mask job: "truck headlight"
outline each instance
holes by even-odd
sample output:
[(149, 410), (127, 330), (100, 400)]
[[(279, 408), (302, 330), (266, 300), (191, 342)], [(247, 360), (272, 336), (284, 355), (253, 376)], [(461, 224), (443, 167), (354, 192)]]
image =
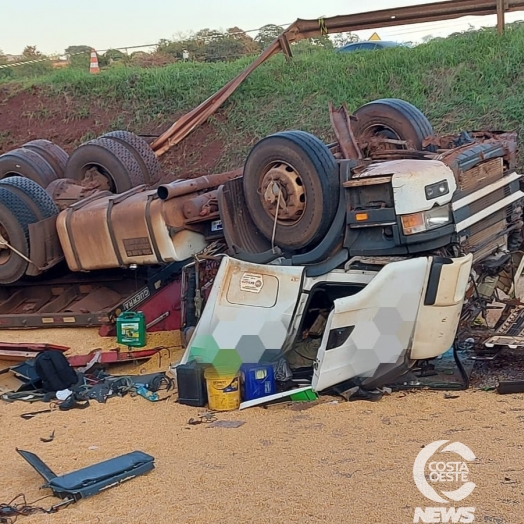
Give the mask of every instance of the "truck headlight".
[(447, 180), (443, 180), (439, 182), (424, 187), (427, 200), (431, 200), (447, 194), (449, 193), (449, 185)]
[(450, 205), (447, 205), (436, 207), (428, 211), (401, 216), (401, 220), (404, 234), (407, 235), (423, 232), (430, 230), (449, 224), (451, 221)]

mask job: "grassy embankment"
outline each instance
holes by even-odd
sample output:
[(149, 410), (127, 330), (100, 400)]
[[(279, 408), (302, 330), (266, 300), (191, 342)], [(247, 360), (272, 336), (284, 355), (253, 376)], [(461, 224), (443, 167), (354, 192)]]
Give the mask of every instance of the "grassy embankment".
[[(412, 49), (403, 48), (344, 55), (325, 51), (297, 56), (290, 64), (281, 56), (275, 57), (256, 71), (212, 120), (226, 146), (221, 167), (237, 167), (246, 150), (253, 141), (273, 132), (285, 129), (298, 128), (315, 133), (326, 139), (332, 139), (327, 104), (331, 100), (338, 105), (345, 101), (351, 111), (370, 100), (386, 97), (402, 98), (415, 104), (429, 117), (437, 131), (444, 132), (487, 127), (524, 132), (524, 24), (512, 24), (501, 38), (492, 30), (482, 30), (427, 43)], [(95, 76), (76, 71), (64, 70), (21, 84), (2, 87), (18, 92), (38, 86), (37, 92), (48, 93), (54, 97), (65, 96), (74, 101), (78, 118), (85, 117), (94, 105), (107, 109), (108, 128), (151, 129), (157, 124), (170, 123), (175, 115), (190, 110), (222, 86), (251, 62), (249, 58), (232, 63), (202, 64), (178, 64), (156, 69), (112, 69)]]

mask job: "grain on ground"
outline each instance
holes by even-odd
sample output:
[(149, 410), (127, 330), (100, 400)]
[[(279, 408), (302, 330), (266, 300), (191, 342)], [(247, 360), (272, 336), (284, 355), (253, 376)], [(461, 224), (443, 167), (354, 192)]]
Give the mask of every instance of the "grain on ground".
[[(331, 398), (308, 409), (306, 404), (265, 409), (259, 408), (220, 414), (222, 420), (242, 420), (246, 423), (237, 429), (209, 428), (207, 424), (188, 426), (187, 421), (202, 411), (170, 401), (154, 404), (140, 397), (113, 398), (105, 404), (93, 403), (87, 410), (57, 411), (27, 420), (20, 419), (20, 413), (45, 407), (37, 404), (0, 404), (0, 429), (2, 474), (0, 478), (0, 501), (6, 501), (20, 492), (26, 493), (29, 501), (42, 496), (40, 477), (15, 453), (15, 446), (35, 452), (59, 474), (137, 449), (152, 454), (156, 460), (156, 470), (50, 516), (40, 515), (24, 518), (20, 523), (70, 524), (175, 522), (179, 523), (240, 522), (348, 522), (384, 524), (413, 521), (414, 506), (433, 506), (416, 489), (412, 476), (413, 462), (421, 447), (435, 440), (446, 439), (463, 442), (473, 450), (478, 459), (470, 468), (472, 479), (478, 485), (466, 504), (477, 507), (476, 522), (516, 523), (521, 521), (522, 486), (524, 481), (522, 432), (523, 395), (500, 396), (493, 392), (468, 391), (459, 394), (459, 398), (445, 399), (442, 392), (395, 393), (379, 402), (331, 403)], [(52, 443), (42, 443), (39, 437), (47, 437), (54, 429), (56, 437)]]

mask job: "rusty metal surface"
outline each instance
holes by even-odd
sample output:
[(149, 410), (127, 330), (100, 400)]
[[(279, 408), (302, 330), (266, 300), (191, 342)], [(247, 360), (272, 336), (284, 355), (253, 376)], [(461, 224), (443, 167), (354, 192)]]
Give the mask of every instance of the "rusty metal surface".
[(177, 144), (187, 136), (199, 125), (205, 122), (233, 93), (248, 76), (260, 65), (272, 56), (276, 54), (281, 50), (281, 44), (277, 39), (247, 68), (217, 92), (201, 104), (175, 122), (167, 131), (154, 141), (151, 146), (158, 157), (168, 151), (173, 145)]
[[(163, 290), (174, 281), (181, 270), (183, 264), (170, 264), (164, 268), (154, 271), (140, 269), (125, 272), (117, 271), (98, 272), (94, 274), (69, 274), (58, 280), (37, 284), (26, 285), (22, 283), (0, 288), (0, 329), (15, 329), (100, 326), (113, 324), (118, 314), (125, 310), (136, 307)], [(94, 302), (91, 296), (88, 300), (84, 300), (89, 294), (103, 288), (110, 290), (110, 292), (103, 291), (102, 300)], [(103, 303), (113, 302), (113, 296), (117, 299), (117, 303), (103, 308)], [(78, 312), (89, 308), (93, 308), (86, 312)]]
[(53, 216), (28, 226), (29, 234), (30, 254), (30, 258), (34, 264), (29, 264), (26, 274), (29, 276), (36, 276), (56, 265), (64, 259), (62, 248), (58, 236), (56, 225), (56, 217)]
[(191, 201), (196, 197), (198, 197), (198, 193), (191, 193), (186, 195), (180, 196), (166, 201), (162, 201), (162, 216), (165, 223), (171, 230), (174, 233), (187, 228), (187, 220), (188, 220), (184, 214), (184, 207), (186, 203)]
[(499, 157), (481, 164), (463, 173), (458, 182), (458, 188), (462, 191), (467, 192), (481, 189), (491, 184), (502, 177), (504, 170), (503, 159)]
[(347, 188), (381, 184), (391, 183), (392, 176), (381, 176), (383, 177), (361, 178), (357, 178), (343, 183), (343, 187), (349, 187)]
[[(299, 19), (286, 30), (289, 42), (307, 38), (315, 37), (321, 34), (330, 34), (349, 31), (357, 31), (361, 30), (448, 20), (468, 16), (475, 16), (492, 15), (497, 13), (497, 0), (454, 0), (411, 6), (358, 13), (315, 20), (305, 20)], [(524, 0), (507, 0), (507, 12), (524, 10)]]
[(94, 311), (102, 311), (118, 304), (121, 299), (121, 295), (118, 293), (106, 287), (96, 287), (85, 296), (79, 300), (74, 302), (65, 309), (64, 312), (69, 313), (69, 312), (76, 313), (88, 313)]
[(329, 101), (330, 120), (337, 139), (340, 150), (344, 159), (362, 159), (363, 155), (358, 143), (351, 128), (351, 117), (348, 111), (345, 103), (339, 108), (335, 108), (333, 104)]
[(60, 210), (62, 210), (75, 203), (83, 199), (96, 193), (99, 189), (91, 189), (83, 185), (79, 184), (75, 181), (70, 179), (56, 179), (47, 186), (46, 190)]
[[(208, 215), (212, 212), (218, 210), (218, 205), (216, 202), (216, 191), (199, 195), (185, 202), (183, 206), (183, 214), (188, 219), (192, 219), (200, 216), (204, 216)], [(212, 211), (213, 206), (217, 208)]]
[(181, 180), (162, 185), (158, 187), (157, 192), (158, 197), (162, 200), (167, 201), (173, 198), (208, 189), (217, 187), (230, 180), (237, 178), (243, 174), (243, 168), (238, 168), (238, 169), (223, 173), (209, 175), (187, 180)]
[[(518, 139), (516, 133), (500, 133), (483, 131), (481, 132), (474, 132), (469, 134), (474, 142), (462, 143), (454, 147), (454, 144), (460, 143), (461, 139), (460, 135), (448, 135), (441, 137), (431, 137), (430, 141), (436, 145), (443, 146), (447, 148), (439, 153), (435, 158), (445, 163), (454, 171), (458, 180), (462, 176), (463, 170), (458, 164), (458, 159), (462, 154), (480, 144), (487, 144), (502, 148), (506, 165), (510, 169), (514, 169), (517, 163)], [(481, 159), (490, 160), (484, 156), (487, 152), (479, 152)]]

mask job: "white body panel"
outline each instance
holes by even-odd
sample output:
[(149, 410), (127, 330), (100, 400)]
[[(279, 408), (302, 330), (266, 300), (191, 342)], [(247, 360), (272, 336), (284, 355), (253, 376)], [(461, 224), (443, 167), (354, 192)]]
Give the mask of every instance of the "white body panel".
[(452, 346), (458, 325), (464, 301), (465, 294), (468, 284), (472, 261), (472, 254), (459, 259), (455, 259), (455, 264), (443, 265), (436, 297), (434, 305), (428, 306), (421, 304), (413, 337), (411, 358), (418, 360), (433, 358), (441, 353), (434, 354), (441, 348), (448, 348)]
[[(432, 259), (425, 257), (392, 263), (384, 267), (367, 287), (358, 293), (335, 301), (335, 307), (330, 314), (318, 354), (318, 363), (316, 367), (312, 386), (315, 391), (320, 391), (354, 377), (372, 377), (381, 363), (396, 363), (410, 345), (420, 303), (423, 299)], [(353, 331), (342, 345), (331, 349), (327, 349), (330, 330), (353, 326)]]
[[(243, 363), (258, 363), (266, 350), (280, 350), (285, 341), (301, 290), (303, 267), (260, 265), (240, 261), (226, 256), (222, 261), (204, 311), (191, 339), (181, 362), (183, 364), (194, 358), (206, 363), (215, 363), (217, 356), (223, 362), (219, 352), (235, 350)], [(233, 354), (224, 354), (224, 358)]]
[[(437, 205), (441, 206), (450, 202), (457, 188), (455, 177), (452, 170), (445, 164), (437, 160), (420, 160), (403, 159), (399, 160), (387, 161), (370, 167), (360, 174), (360, 177), (392, 175), (391, 183), (393, 188), (395, 210), (398, 215), (409, 214), (428, 210)], [(430, 200), (426, 199), (425, 190), (426, 186), (440, 182), (445, 180), (449, 183), (449, 193)]]

